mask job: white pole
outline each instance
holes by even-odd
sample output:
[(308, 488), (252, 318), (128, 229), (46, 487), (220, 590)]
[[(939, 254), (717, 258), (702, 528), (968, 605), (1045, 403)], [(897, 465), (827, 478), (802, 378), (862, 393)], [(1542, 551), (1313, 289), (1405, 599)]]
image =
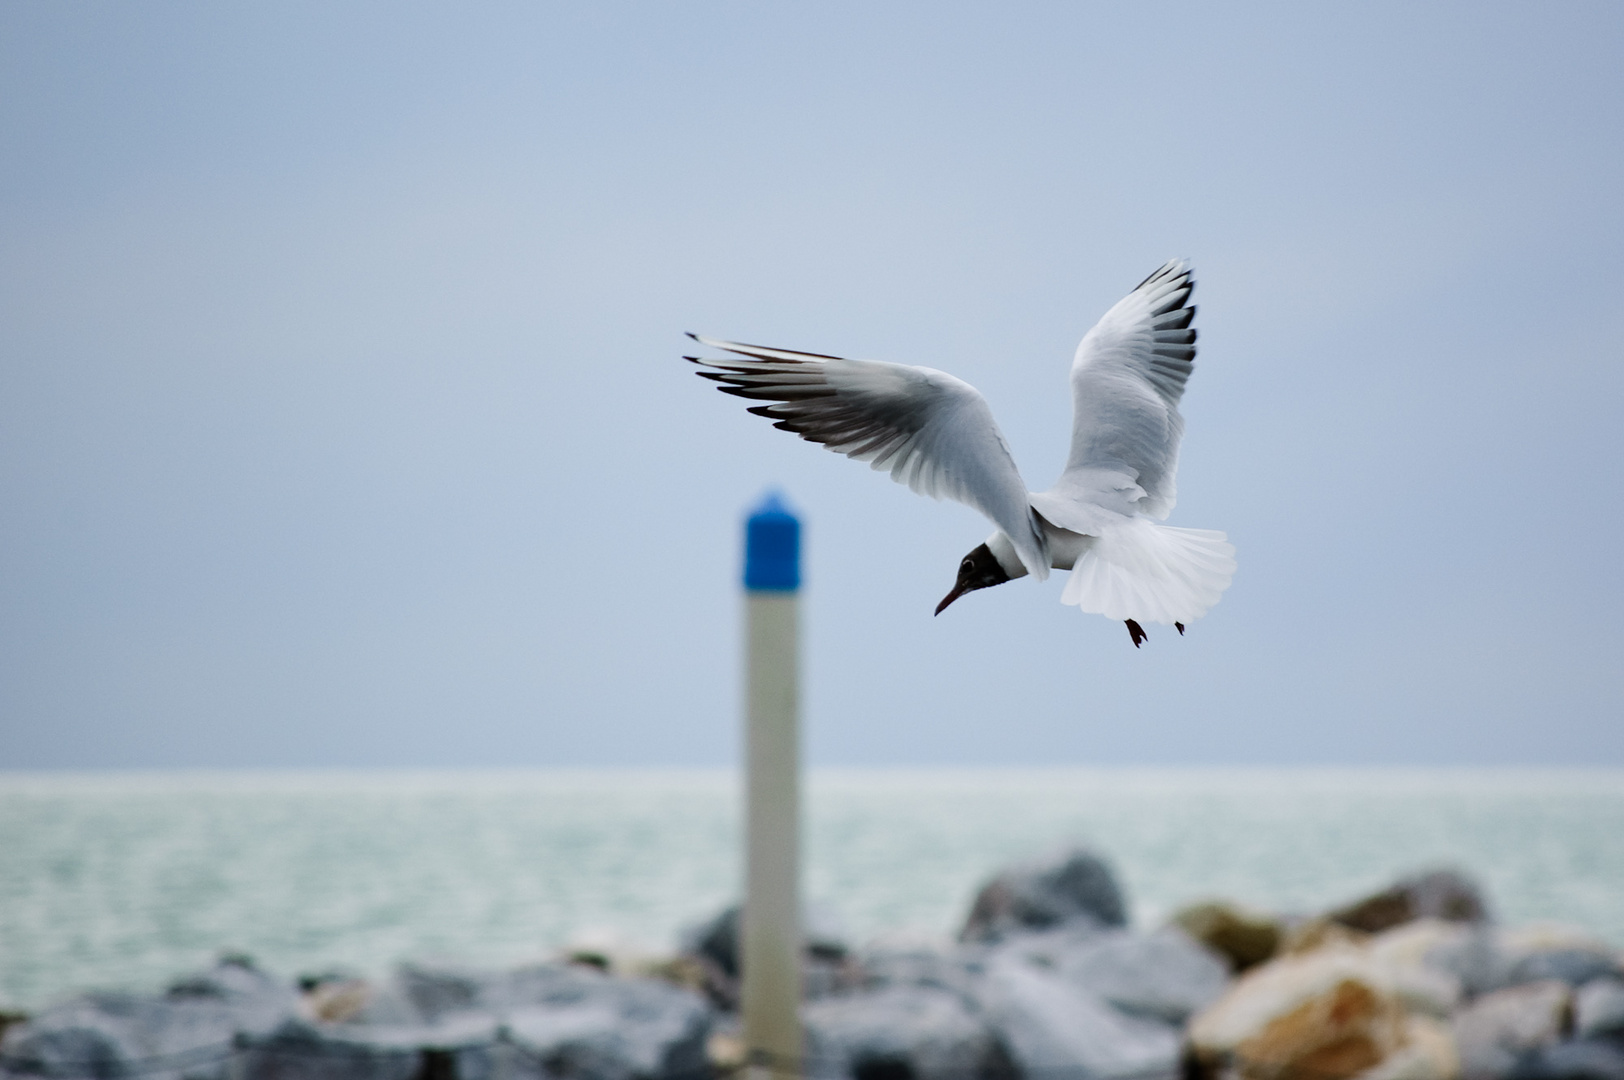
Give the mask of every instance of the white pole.
[(769, 496), (747, 520), (745, 573), (747, 626), (745, 836), (746, 881), (740, 937), (742, 978), (741, 1009), (752, 1080), (780, 1080), (799, 1075), (803, 1041), (798, 1013), (801, 992), (799, 902), (798, 594), (799, 584), (799, 522), (776, 497)]

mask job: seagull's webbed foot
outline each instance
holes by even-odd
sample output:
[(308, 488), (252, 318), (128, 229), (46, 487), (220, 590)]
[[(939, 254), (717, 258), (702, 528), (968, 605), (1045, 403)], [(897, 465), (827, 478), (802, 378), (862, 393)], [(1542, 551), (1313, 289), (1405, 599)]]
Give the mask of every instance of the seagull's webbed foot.
[(1174, 624), (1180, 636), (1184, 636), (1185, 632), (1185, 626), (1180, 622), (1175, 622)]
[(1125, 623), (1135, 648), (1139, 648), (1142, 642), (1148, 639), (1148, 636), (1141, 626), (1134, 620), (1128, 618)]

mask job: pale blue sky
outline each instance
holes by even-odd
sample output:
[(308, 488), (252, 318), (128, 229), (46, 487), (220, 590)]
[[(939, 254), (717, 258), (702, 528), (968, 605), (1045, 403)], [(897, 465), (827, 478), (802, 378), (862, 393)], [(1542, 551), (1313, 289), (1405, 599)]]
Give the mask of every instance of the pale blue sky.
[[(1620, 312), (1624, 95), (1624, 8), (1615, 3), (1542, 5), (208, 4), (6, 3), (0, 23), (0, 766), (725, 764), (735, 752), (739, 513), (769, 485), (780, 484), (807, 518), (806, 720), (811, 761), (823, 763), (1624, 763)], [(1173, 524), (1228, 530), (1242, 567), (1228, 596), (1182, 640), (1163, 630), (1136, 653), (1121, 626), (1059, 605), (1060, 579), (979, 592), (932, 619), (960, 556), (989, 531), (971, 510), (922, 500), (858, 466), (777, 432), (689, 374), (682, 331), (944, 367), (986, 392), (1031, 486), (1046, 487), (1063, 463), (1070, 419), (1065, 369), (1076, 340), (1121, 293), (1174, 254), (1194, 260), (1202, 335)]]

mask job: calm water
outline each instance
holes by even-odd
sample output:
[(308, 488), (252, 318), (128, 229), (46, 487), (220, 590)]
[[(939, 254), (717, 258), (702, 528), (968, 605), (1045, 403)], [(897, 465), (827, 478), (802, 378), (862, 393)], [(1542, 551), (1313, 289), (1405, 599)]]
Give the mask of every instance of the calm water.
[[(731, 900), (738, 874), (735, 779), (724, 772), (0, 774), (0, 1007), (30, 1008), (84, 987), (152, 987), (231, 948), (288, 974), (340, 967), (374, 973), (405, 957), (510, 964), (545, 956), (573, 936), (610, 933), (652, 949), (668, 949), (681, 929)], [(995, 867), (1081, 839), (1113, 858), (1140, 924), (1152, 924), (1189, 900), (1221, 895), (1271, 909), (1309, 911), (1362, 894), (1415, 867), (1450, 863), (1478, 875), (1503, 920), (1560, 920), (1624, 945), (1624, 771), (1477, 771), (1032, 770), (939, 772), (817, 772), (808, 780), (808, 893), (837, 915), (855, 942), (893, 933), (949, 935), (978, 884)]]

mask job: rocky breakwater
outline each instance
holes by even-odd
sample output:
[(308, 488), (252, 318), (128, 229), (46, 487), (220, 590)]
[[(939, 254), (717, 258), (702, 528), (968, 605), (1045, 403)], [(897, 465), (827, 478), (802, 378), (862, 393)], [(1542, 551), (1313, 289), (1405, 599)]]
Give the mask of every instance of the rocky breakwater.
[(1204, 1080), (1624, 1080), (1624, 970), (1618, 950), (1571, 929), (1552, 926), (1504, 927), (1491, 923), (1479, 891), (1459, 875), (1441, 872), (1418, 876), (1357, 903), (1311, 919), (1273, 919), (1211, 905), (1181, 913), (1180, 922), (1210, 944), (1223, 948), (1237, 921), (1272, 929), (1278, 945), (1268, 958), (1229, 956), (1240, 975), (1218, 1000), (1192, 1018), (1188, 1028), (1189, 1072)]
[[(811, 917), (805, 955), (806, 1076), (828, 1080), (1624, 1080), (1624, 976), (1615, 950), (1569, 930), (1495, 926), (1478, 889), (1454, 873), (1425, 874), (1318, 916), (1278, 916), (1215, 902), (1187, 907), (1164, 927), (1130, 929), (1124, 897), (1106, 862), (1083, 850), (1001, 872), (980, 890), (955, 941), (876, 943), (858, 951)], [(157, 1077), (178, 1080), (509, 1080), (698, 1080), (737, 1073), (746, 1057), (738, 1037), (736, 913), (730, 910), (694, 930), (678, 956), (648, 959), (580, 949), (553, 962), (502, 973), (406, 965), (381, 982), (331, 975), (284, 982), (235, 957), (158, 995), (88, 994), (8, 1029), (0, 1046), (0, 1077)]]
[[(1190, 1016), (1219, 999), (1232, 981), (1230, 966), (1222, 956), (1175, 925), (1144, 934), (1128, 929), (1124, 897), (1106, 862), (1091, 853), (1076, 850), (1043, 862), (1007, 869), (981, 889), (955, 942), (880, 943), (856, 953), (843, 950), (825, 934), (808, 940), (804, 1017), (807, 1032), (805, 1074), (830, 1080), (995, 1080), (1073, 1078), (1080, 1080), (1149, 1080), (1180, 1075), (1185, 1025)], [(734, 968), (729, 914), (694, 935), (692, 953), (719, 1010), (732, 1006)], [(713, 1056), (721, 1067), (743, 1063), (743, 1049), (725, 1012), (712, 1042)]]
[(228, 958), (207, 972), (174, 984), (161, 996), (91, 993), (48, 1010), (9, 1031), (0, 1046), (0, 1077), (150, 1077), (159, 1080), (587, 1080), (690, 1080), (714, 1075), (704, 1052), (713, 1012), (701, 996), (661, 978), (612, 976), (590, 964), (560, 962), (500, 973), (402, 966), (391, 979), (376, 983), (338, 976), (305, 978), (296, 986), (261, 971), (244, 958)]

